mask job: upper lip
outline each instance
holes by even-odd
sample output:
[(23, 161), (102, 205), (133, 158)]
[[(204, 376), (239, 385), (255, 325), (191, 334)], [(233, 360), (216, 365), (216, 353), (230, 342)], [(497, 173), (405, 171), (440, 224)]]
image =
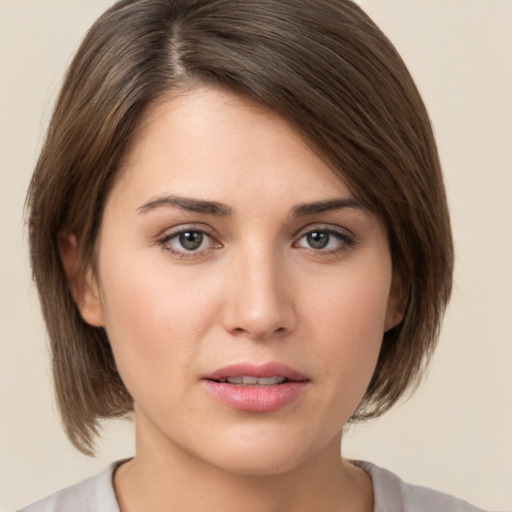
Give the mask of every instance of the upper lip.
[(235, 377), (243, 377), (243, 376), (260, 378), (283, 377), (291, 381), (307, 381), (310, 379), (300, 372), (284, 364), (273, 362), (262, 364), (256, 364), (248, 362), (231, 364), (204, 375), (202, 378), (206, 380), (213, 380), (217, 381), (223, 379)]

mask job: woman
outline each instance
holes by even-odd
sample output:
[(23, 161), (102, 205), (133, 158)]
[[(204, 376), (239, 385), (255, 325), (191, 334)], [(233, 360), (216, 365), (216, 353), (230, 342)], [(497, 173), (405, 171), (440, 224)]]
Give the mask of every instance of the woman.
[(217, 510), (228, 507), (252, 510), (478, 510), (451, 497), (402, 483), (397, 477), (370, 464), (349, 462), (338, 455), (344, 425), (383, 414), (417, 381), (436, 343), (440, 320), (451, 290), (452, 248), (449, 220), (437, 153), (426, 111), (410, 76), (390, 43), (358, 7), (346, 1), (193, 1), (142, 0), (119, 2), (98, 20), (84, 40), (68, 72), (29, 192), (31, 257), (51, 341), (57, 398), (69, 438), (80, 450), (91, 454), (100, 419), (135, 413), (137, 450), (134, 459), (113, 464), (102, 474), (23, 510)]

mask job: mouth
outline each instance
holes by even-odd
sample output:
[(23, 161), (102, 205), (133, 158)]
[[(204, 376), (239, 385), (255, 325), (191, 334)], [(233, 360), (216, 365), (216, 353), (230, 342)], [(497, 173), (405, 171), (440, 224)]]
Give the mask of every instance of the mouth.
[(226, 383), (241, 386), (265, 386), (278, 385), (287, 382), (291, 382), (287, 378), (279, 376), (267, 377), (260, 378), (251, 376), (240, 376), (236, 377), (230, 377), (217, 380), (216, 382), (222, 383)]
[(247, 362), (232, 364), (216, 370), (203, 376), (203, 379), (221, 382), (227, 382), (237, 385), (269, 385), (280, 384), (286, 381), (292, 381), (296, 382), (309, 380), (308, 377), (297, 370), (285, 364), (273, 362), (259, 365)]
[(242, 363), (224, 367), (204, 376), (201, 380), (210, 394), (224, 405), (234, 409), (249, 412), (270, 412), (281, 408), (297, 400), (308, 387), (311, 382), (309, 378), (291, 367), (278, 363), (270, 363), (263, 365), (255, 365), (251, 363)]

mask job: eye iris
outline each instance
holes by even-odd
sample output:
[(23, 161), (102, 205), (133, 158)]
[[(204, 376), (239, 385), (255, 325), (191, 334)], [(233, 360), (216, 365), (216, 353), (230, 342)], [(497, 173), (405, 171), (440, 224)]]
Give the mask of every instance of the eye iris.
[(203, 234), (196, 232), (184, 232), (179, 235), (179, 241), (182, 247), (188, 250), (194, 250), (198, 249), (201, 245), (203, 241)]
[(307, 234), (307, 241), (310, 247), (317, 249), (322, 249), (326, 247), (329, 241), (329, 234), (320, 232), (312, 232)]

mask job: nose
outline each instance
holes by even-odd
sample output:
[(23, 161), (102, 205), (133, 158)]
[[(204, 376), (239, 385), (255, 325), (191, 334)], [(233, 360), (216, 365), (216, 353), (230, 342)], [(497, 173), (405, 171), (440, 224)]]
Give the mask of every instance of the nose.
[(280, 338), (295, 330), (297, 323), (297, 317), (292, 284), (287, 278), (283, 267), (270, 251), (265, 253), (240, 255), (231, 267), (227, 285), (225, 289), (226, 299), (223, 315), (224, 328), (233, 335), (249, 337), (255, 339), (265, 339)]

